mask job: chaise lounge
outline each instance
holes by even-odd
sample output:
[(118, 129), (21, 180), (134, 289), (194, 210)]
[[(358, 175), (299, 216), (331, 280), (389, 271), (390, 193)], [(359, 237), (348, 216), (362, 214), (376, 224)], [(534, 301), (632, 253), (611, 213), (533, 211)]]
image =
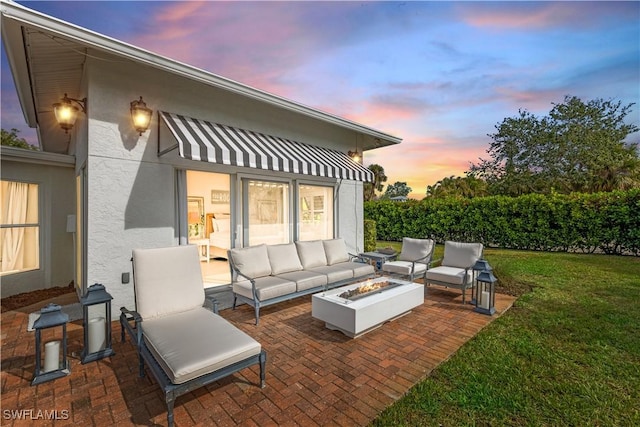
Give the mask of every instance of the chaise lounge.
[(265, 371), (266, 353), (258, 342), (217, 314), (216, 300), (209, 301), (205, 308), (205, 296), (197, 247), (190, 245), (155, 249), (138, 249), (133, 251), (133, 265), (136, 311), (121, 308), (120, 322), (122, 327), (121, 337), (124, 342), (126, 331), (138, 349), (139, 361), (139, 375), (143, 377), (145, 363), (165, 393), (168, 425), (173, 425), (174, 418), (173, 409), (176, 398), (197, 388), (204, 386), (252, 365), (260, 364), (260, 386), (265, 387)]

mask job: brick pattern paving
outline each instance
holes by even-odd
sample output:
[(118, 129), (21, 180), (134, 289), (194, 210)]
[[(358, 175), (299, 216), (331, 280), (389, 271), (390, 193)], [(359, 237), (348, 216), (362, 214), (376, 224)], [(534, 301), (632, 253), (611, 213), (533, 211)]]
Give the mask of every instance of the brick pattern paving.
[[(177, 399), (175, 409), (176, 426), (320, 426), (348, 426), (365, 425), (448, 358), (463, 344), (512, 305), (514, 297), (497, 295), (496, 306), (498, 313), (492, 317), (473, 312), (471, 305), (461, 305), (461, 292), (431, 286), (424, 304), (407, 315), (388, 323), (356, 339), (350, 339), (339, 332), (326, 329), (324, 323), (311, 317), (311, 297), (307, 296), (261, 309), (260, 325), (254, 326), (253, 309), (245, 305), (235, 310), (222, 310), (221, 315), (258, 340), (267, 352), (267, 388), (259, 389), (259, 367), (254, 366)], [(166, 408), (163, 394), (150, 375), (140, 379), (137, 374), (137, 358), (131, 341), (120, 343), (120, 323), (113, 322), (113, 347), (116, 354), (110, 358), (84, 365), (79, 362), (83, 339), (81, 320), (68, 325), (71, 372), (69, 376), (33, 387), (29, 385), (34, 371), (35, 336), (27, 330), (28, 314), (10, 311), (1, 315), (2, 361), (1, 385), (2, 399), (2, 425), (12, 426), (123, 425), (166, 425)], [(55, 423), (45, 419), (57, 416)]]

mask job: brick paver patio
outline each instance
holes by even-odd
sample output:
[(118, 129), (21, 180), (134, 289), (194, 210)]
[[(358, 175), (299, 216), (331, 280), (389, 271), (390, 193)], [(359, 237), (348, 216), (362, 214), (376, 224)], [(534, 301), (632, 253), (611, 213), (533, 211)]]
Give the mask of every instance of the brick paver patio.
[[(176, 426), (237, 426), (308, 426), (329, 425), (344, 426), (365, 425), (422, 379), (485, 326), (509, 308), (516, 298), (504, 295), (496, 295), (497, 313), (493, 317), (475, 313), (470, 305), (462, 305), (460, 292), (437, 287), (430, 287), (425, 303), (408, 314), (356, 339), (350, 339), (339, 332), (326, 329), (323, 322), (311, 318), (311, 296), (261, 309), (260, 326), (254, 326), (253, 309), (245, 305), (235, 310), (222, 310), (221, 315), (258, 340), (267, 351), (267, 388), (259, 389), (258, 367), (249, 368), (213, 384), (178, 398), (175, 409)], [(82, 349), (82, 321), (73, 321), (68, 327), (71, 374), (64, 378), (32, 387), (30, 383), (34, 370), (35, 340), (33, 332), (27, 332), (28, 314), (10, 311), (1, 315), (2, 353), (2, 425), (53, 425), (57, 426), (78, 425), (166, 425), (166, 408), (163, 395), (150, 375), (140, 379), (137, 374), (137, 359), (131, 342), (120, 343), (120, 323), (113, 322), (114, 357), (83, 365), (78, 360)], [(59, 418), (55, 422), (44, 419), (52, 416)]]

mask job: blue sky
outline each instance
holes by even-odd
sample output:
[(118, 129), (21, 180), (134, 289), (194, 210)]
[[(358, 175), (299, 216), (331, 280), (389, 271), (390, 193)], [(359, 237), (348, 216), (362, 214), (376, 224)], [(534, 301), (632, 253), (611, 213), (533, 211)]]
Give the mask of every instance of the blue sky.
[[(384, 167), (390, 183), (404, 180), (413, 190), (412, 197), (422, 198), (427, 186), (446, 176), (463, 174), (470, 164), (485, 156), (496, 124), (524, 109), (543, 116), (567, 94), (586, 100), (602, 98), (640, 104), (640, 2), (216, 2), (78, 1), (35, 2), (21, 1), (25, 6), (237, 81), (402, 137), (402, 145), (366, 152), (365, 165), (376, 163)], [(2, 59), (2, 128), (20, 128), (20, 135), (32, 140), (36, 133), (26, 129), (4, 53)], [(636, 105), (627, 121), (640, 125), (640, 108)]]

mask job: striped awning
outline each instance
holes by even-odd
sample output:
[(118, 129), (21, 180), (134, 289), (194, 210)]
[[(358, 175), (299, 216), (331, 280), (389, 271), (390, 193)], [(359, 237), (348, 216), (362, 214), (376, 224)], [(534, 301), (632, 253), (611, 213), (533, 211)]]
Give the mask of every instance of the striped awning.
[(178, 143), (179, 154), (182, 158), (220, 164), (276, 171), (368, 182), (373, 182), (373, 173), (367, 168), (355, 162), (345, 153), (335, 150), (306, 144), (283, 138), (166, 112), (159, 113)]

